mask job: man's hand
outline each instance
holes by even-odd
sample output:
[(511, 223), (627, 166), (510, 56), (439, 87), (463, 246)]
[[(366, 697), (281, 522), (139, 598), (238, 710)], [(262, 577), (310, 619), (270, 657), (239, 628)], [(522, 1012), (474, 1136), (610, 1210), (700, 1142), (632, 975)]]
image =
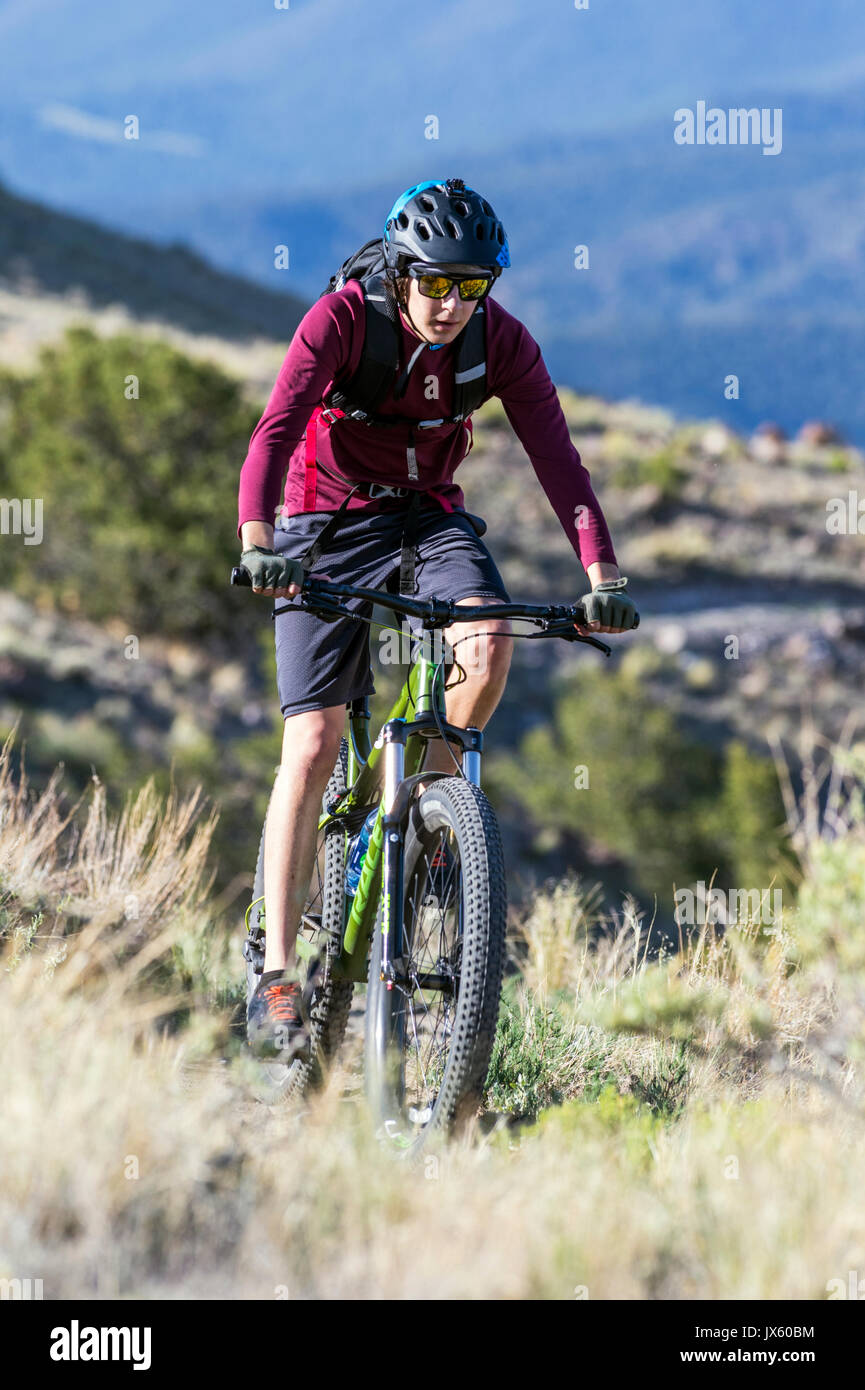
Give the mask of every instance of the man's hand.
[(253, 591), (266, 596), (291, 598), (300, 593), (304, 574), (301, 560), (279, 556), (269, 547), (254, 545), (242, 551), (241, 563), (250, 573)]
[(605, 580), (595, 586), (590, 593), (580, 599), (586, 613), (587, 624), (574, 624), (580, 635), (592, 635), (600, 633), (618, 633), (629, 630), (634, 626), (636, 608), (632, 600), (624, 591), (628, 581), (624, 578)]

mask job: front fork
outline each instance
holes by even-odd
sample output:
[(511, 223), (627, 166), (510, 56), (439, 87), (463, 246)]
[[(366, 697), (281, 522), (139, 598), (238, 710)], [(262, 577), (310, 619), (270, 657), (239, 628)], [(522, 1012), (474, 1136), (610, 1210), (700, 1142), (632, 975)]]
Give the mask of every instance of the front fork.
[(383, 848), (382, 879), (382, 920), (381, 979), (387, 982), (387, 989), (392, 991), (394, 975), (394, 941), (401, 939), (402, 921), (405, 821), (398, 799), (399, 789), (404, 780), (407, 725), (405, 719), (392, 719), (382, 729), (384, 761), (384, 788), (382, 800)]

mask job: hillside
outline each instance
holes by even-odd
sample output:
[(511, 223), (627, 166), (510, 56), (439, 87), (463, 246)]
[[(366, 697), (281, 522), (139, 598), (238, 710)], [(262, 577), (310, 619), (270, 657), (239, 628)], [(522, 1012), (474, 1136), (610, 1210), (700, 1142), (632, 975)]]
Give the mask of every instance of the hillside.
[[(654, 1300), (687, 1300), (690, 1325), (694, 1300), (808, 1300), (800, 1321), (809, 1326), (817, 1301), (857, 1296), (865, 1220), (861, 1196), (865, 861), (861, 808), (848, 801), (830, 829), (811, 816), (798, 845), (806, 875), (800, 900), (771, 934), (754, 923), (724, 938), (705, 933), (674, 959), (651, 965), (635, 951), (631, 915), (598, 937), (586, 888), (572, 879), (534, 897), (508, 934), (510, 964), (481, 1112), (462, 1142), (428, 1146), (422, 1168), (384, 1160), (361, 1099), (359, 1048), (349, 1040), (326, 1090), (297, 1109), (258, 1103), (259, 1074), (232, 1023), (240, 1002), (238, 923), (225, 924), (207, 891), (206, 856), (211, 826), (195, 799), (136, 796), (119, 816), (106, 811), (104, 789), (91, 787), (74, 830), (62, 781), (33, 798), (11, 769), (0, 750), (0, 1032), (9, 1123), (0, 1130), (2, 1276), (37, 1275), (46, 1300), (496, 1300), (617, 1301), (650, 1299), (656, 1339)], [(849, 1321), (821, 1328), (829, 1356)]]
[(180, 242), (166, 247), (103, 227), (90, 220), (68, 215), (15, 195), (0, 183), (0, 287), (5, 291), (2, 307), (4, 323), (16, 314), (16, 298), (43, 300), (49, 306), (56, 297), (72, 296), (71, 306), (166, 322), (188, 333), (214, 335), (230, 341), (247, 341), (258, 338), (288, 341), (307, 305), (297, 298), (257, 286), (245, 278), (220, 271)]
[[(709, 421), (683, 426), (671, 414), (562, 391), (571, 431), (607, 513), (623, 571), (643, 615), (640, 631), (614, 643), (610, 662), (584, 647), (518, 642), (507, 693), (491, 724), (486, 780), (500, 809), (517, 899), (545, 874), (577, 868), (597, 875), (612, 900), (641, 881), (648, 902), (652, 891), (669, 892), (670, 875), (708, 878), (721, 863), (732, 872), (748, 845), (733, 843), (743, 804), (764, 804), (752, 831), (768, 844), (776, 819), (759, 763), (769, 757), (771, 739), (795, 743), (804, 716), (827, 738), (839, 737), (860, 696), (862, 647), (865, 640), (865, 558), (858, 534), (831, 535), (826, 527), (827, 502), (865, 491), (865, 464), (857, 451), (837, 443), (745, 438)], [(234, 558), (235, 479), (258, 405), (240, 405), (251, 380), (230, 382), (202, 364), (193, 374), (158, 347), (78, 334), (64, 370), (45, 366), (48, 395), (23, 408), (20, 436), (34, 414), (75, 409), (81, 372), (94, 381), (141, 357), (140, 371), (177, 383), (186, 433), (171, 437), (186, 461), (187, 481), (165, 533), (163, 506), (139, 535), (134, 553), (125, 537), (142, 503), (150, 517), (148, 439), (174, 430), (179, 408), (170, 396), (135, 425), (121, 403), (106, 435), (107, 420), (98, 414), (75, 446), (91, 470), (94, 458), (112, 476), (114, 506), (128, 521), (115, 527), (96, 492), (96, 512), (80, 514), (96, 545), (108, 547), (92, 578), (87, 552), (49, 531), (37, 571), (20, 570), (19, 593), (0, 596), (0, 732), (21, 718), (29, 765), (46, 778), (59, 758), (83, 787), (92, 769), (117, 793), (153, 772), (166, 784), (170, 765), (184, 786), (200, 781), (223, 809), (217, 836), (220, 890), (236, 898), (248, 880), (273, 766), (279, 751), (268, 606), (220, 586)], [(488, 541), (513, 596), (531, 601), (570, 601), (583, 592), (586, 578), (495, 401), (477, 414), (476, 447), (460, 473), (469, 506), (489, 520)], [(675, 841), (660, 809), (647, 839), (625, 850), (615, 816), (585, 824), (572, 793), (573, 767), (592, 751), (581, 734), (574, 748), (561, 728), (557, 764), (542, 759), (536, 736), (579, 709), (600, 736), (613, 739), (596, 769), (621, 780), (623, 793), (661, 804), (671, 787), (670, 759), (685, 759), (693, 785), (679, 788), (682, 839)], [(652, 772), (638, 734), (636, 747), (623, 747), (615, 722), (633, 716), (642, 700), (670, 719)], [(724, 803), (737, 739), (757, 760), (716, 825), (710, 802)], [(170, 547), (172, 573), (203, 576), (174, 599), (161, 552)], [(378, 709), (384, 708), (399, 674), (377, 665)], [(99, 587), (100, 563), (110, 563), (119, 577), (113, 590)], [(126, 658), (128, 634), (140, 634), (136, 660)], [(524, 768), (516, 781), (507, 758), (519, 752)], [(206, 521), (194, 479), (207, 489)], [(57, 468), (43, 475), (50, 492)]]
[[(832, 443), (774, 442), (767, 436), (741, 437), (716, 422), (683, 425), (669, 413), (560, 392), (573, 436), (608, 518), (622, 572), (627, 575), (644, 616), (639, 631), (628, 639), (618, 660), (633, 668), (656, 696), (699, 723), (708, 738), (730, 729), (753, 742), (793, 730), (807, 708), (828, 737), (838, 735), (849, 712), (857, 707), (865, 627), (865, 547), (859, 534), (829, 534), (826, 508), (833, 498), (865, 497), (865, 460), (859, 451)], [(495, 401), (481, 411), (477, 445), (460, 475), (469, 507), (488, 518), (491, 543), (513, 590), (539, 600), (571, 594), (578, 577), (573, 552)], [(593, 653), (555, 653), (563, 669), (596, 665)], [(738, 657), (724, 657), (728, 636), (738, 638)]]

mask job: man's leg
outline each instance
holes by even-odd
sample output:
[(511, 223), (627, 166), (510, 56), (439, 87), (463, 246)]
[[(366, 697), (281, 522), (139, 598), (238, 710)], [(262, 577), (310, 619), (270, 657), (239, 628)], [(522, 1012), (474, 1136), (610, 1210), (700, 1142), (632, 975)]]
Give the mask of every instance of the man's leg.
[[(504, 619), (455, 624), (444, 630), (445, 639), (456, 647), (446, 690), (446, 706), (448, 721), (462, 727), (473, 725), (484, 728), (498, 704), (505, 687), (513, 649), (510, 621)], [(427, 771), (456, 772), (454, 760), (443, 742), (439, 738), (429, 744), (423, 768)], [(501, 600), (488, 597), (468, 597), (458, 600), (458, 606), (499, 604)], [(454, 756), (461, 762), (461, 750), (454, 748)]]
[(339, 752), (346, 714), (344, 703), (330, 708), (290, 715), (285, 720), (281, 762), (268, 809), (264, 860), (266, 972), (295, 967), (295, 942), (302, 912), (306, 902), (313, 871), (321, 800)]

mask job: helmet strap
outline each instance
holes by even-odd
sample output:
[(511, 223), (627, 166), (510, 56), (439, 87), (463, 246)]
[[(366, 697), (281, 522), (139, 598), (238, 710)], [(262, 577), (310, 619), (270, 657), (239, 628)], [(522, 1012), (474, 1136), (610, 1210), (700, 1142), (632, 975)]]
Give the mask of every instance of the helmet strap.
[(425, 337), (414, 322), (409, 311), (407, 302), (403, 305), (400, 301), (399, 295), (395, 291), (395, 296), (400, 314), (405, 317), (414, 332), (426, 345), (434, 348), (441, 345), (435, 344), (430, 340)]
[(414, 323), (407, 306), (400, 311), (402, 312), (414, 331), (421, 340), (424, 343), (429, 346), (439, 346), (434, 344), (424, 336)]

